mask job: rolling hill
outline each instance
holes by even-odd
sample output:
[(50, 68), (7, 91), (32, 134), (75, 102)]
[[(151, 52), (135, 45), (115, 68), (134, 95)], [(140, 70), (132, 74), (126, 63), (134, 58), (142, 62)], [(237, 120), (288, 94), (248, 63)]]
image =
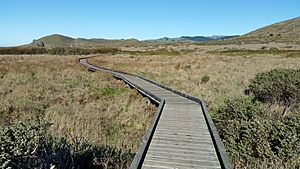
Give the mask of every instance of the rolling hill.
[(234, 37), (238, 37), (238, 35), (228, 36), (218, 35), (215, 35), (211, 36), (183, 36), (179, 38), (182, 38), (187, 39), (192, 41), (201, 42), (205, 41), (220, 40), (224, 40), (229, 39)]
[(52, 48), (53, 47), (80, 47), (84, 48), (95, 47), (106, 47), (108, 46), (113, 47), (128, 46), (139, 45), (143, 43), (164, 43), (185, 42), (202, 42), (216, 40), (223, 40), (231, 38), (237, 36), (224, 36), (220, 35), (208, 36), (207, 37), (203, 36), (184, 36), (177, 38), (170, 38), (166, 37), (158, 39), (140, 41), (136, 39), (132, 38), (133, 39), (120, 39), (115, 40), (96, 38), (89, 39), (81, 38), (73, 38), (57, 34), (53, 34), (53, 35), (46, 36), (39, 39), (33, 41), (30, 45), (33, 45), (37, 43), (35, 42), (43, 42), (44, 46)]
[(257, 29), (239, 37), (231, 39), (233, 41), (240, 41), (246, 43), (259, 43), (278, 42), (299, 43), (300, 43), (300, 17), (296, 17), (296, 18), (291, 19), (273, 24)]
[(160, 43), (166, 43), (183, 42), (203, 42), (217, 40), (224, 40), (229, 39), (235, 37), (239, 36), (238, 35), (230, 36), (216, 35), (212, 35), (214, 36), (183, 36), (176, 38), (172, 38), (166, 37), (158, 39), (146, 40), (143, 42)]
[(172, 38), (166, 37), (158, 39), (140, 41), (134, 38), (130, 39), (119, 39), (115, 40), (96, 38), (89, 39), (79, 38), (73, 38), (57, 34), (46, 36), (34, 41), (29, 45), (34, 45), (34, 42), (42, 42), (47, 47), (80, 47), (84, 48), (95, 47), (110, 47), (133, 46), (140, 45), (146, 43), (165, 43), (188, 42), (196, 42), (223, 43), (222, 40), (227, 40), (226, 43), (234, 43), (238, 42), (249, 43), (260, 43), (277, 42), (300, 43), (300, 16), (295, 18), (291, 19), (266, 26), (250, 32), (244, 35), (240, 36), (224, 36), (220, 35), (208, 36), (183, 36), (176, 38)]
[(139, 41), (135, 39), (130, 39), (112, 40), (97, 38), (88, 39), (80, 38), (73, 38), (57, 34), (53, 34), (53, 35), (46, 36), (36, 40), (33, 40), (33, 44), (32, 42), (30, 45), (34, 45), (34, 42), (43, 42), (45, 45), (45, 46), (50, 48), (55, 47), (83, 47), (81, 48), (97, 47), (118, 46), (135, 45), (139, 43)]
[(70, 47), (74, 42), (76, 40), (70, 37), (65, 36), (57, 34), (53, 34), (53, 35), (46, 36), (39, 39), (37, 41), (43, 42), (46, 45), (44, 46), (59, 47)]
[(267, 26), (261, 28), (248, 33), (243, 36), (249, 37), (250, 36), (289, 36), (300, 35), (300, 17), (297, 17), (295, 18), (281, 22), (280, 22)]

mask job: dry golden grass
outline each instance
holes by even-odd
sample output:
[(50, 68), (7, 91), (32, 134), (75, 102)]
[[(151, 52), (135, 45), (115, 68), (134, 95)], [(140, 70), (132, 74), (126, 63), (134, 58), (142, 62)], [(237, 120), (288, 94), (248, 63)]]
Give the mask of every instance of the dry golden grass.
[[(228, 48), (239, 48), (260, 49), (263, 45), (233, 46), (200, 46), (200, 47), (188, 45), (186, 46), (181, 46), (176, 50), (181, 50), (185, 49), (194, 51), (186, 54), (177, 56), (177, 55), (168, 56), (164, 55), (135, 55), (123, 54), (108, 56), (101, 56), (89, 59), (91, 63), (102, 66), (118, 70), (121, 70), (141, 75), (149, 78), (183, 92), (205, 99), (209, 106), (210, 110), (215, 109), (221, 104), (226, 97), (231, 97), (242, 94), (250, 79), (254, 77), (256, 73), (269, 70), (276, 68), (300, 68), (300, 58), (288, 58), (278, 55), (265, 54), (257, 56), (246, 56), (244, 55), (240, 56), (236, 55), (232, 56), (208, 53), (208, 51), (222, 50)], [(204, 76), (209, 76), (209, 81), (205, 83), (201, 82)], [(178, 46), (167, 46), (174, 50)], [(276, 45), (283, 48), (287, 45)]]
[[(78, 65), (77, 56), (26, 56), (22, 57), (2, 56), (0, 60), (0, 86), (0, 99), (1, 125), (8, 125), (17, 120), (26, 120), (42, 114), (53, 123), (52, 128), (53, 134), (57, 136), (67, 135), (69, 139), (77, 136), (84, 137), (97, 144), (107, 144), (127, 149), (131, 148), (136, 149), (152, 116), (151, 112), (154, 112), (154, 107), (146, 105), (146, 99), (142, 98), (137, 92), (127, 89), (122, 82), (115, 80), (110, 76), (102, 73), (88, 73), (83, 66)], [(88, 59), (91, 63), (108, 68), (124, 71), (144, 76), (183, 92), (205, 99), (209, 107), (210, 113), (215, 114), (226, 98), (242, 95), (250, 80), (259, 72), (267, 71), (276, 68), (285, 68), (300, 69), (300, 57), (287, 57), (279, 52), (278, 54), (263, 53), (253, 54), (238, 53), (222, 55), (223, 53), (210, 51), (235, 50), (254, 50), (275, 47), (281, 50), (300, 50), (299, 45), (281, 44), (219, 45), (203, 46), (195, 44), (173, 45), (166, 45), (121, 49), (125, 51), (115, 55), (101, 55)], [(271, 165), (263, 161), (259, 161), (249, 166), (256, 166), (266, 168)], [(237, 168), (244, 165), (236, 163)]]
[(51, 131), (56, 137), (65, 136), (70, 139), (77, 137), (82, 137), (89, 141), (99, 145), (105, 144), (120, 148), (136, 150), (155, 111), (155, 106), (147, 104), (147, 99), (142, 97), (137, 91), (131, 90), (121, 81), (116, 80), (109, 75), (101, 73), (91, 73), (78, 63), (78, 57), (74, 56), (54, 56), (43, 55), (39, 56), (0, 56), (0, 127), (14, 124), (18, 121), (23, 121), (39, 117), (43, 117), (52, 122)]

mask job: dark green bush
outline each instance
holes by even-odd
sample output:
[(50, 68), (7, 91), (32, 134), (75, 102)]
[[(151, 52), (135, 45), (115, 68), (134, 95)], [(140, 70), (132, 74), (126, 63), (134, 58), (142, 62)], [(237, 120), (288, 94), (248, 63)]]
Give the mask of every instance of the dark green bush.
[(207, 75), (203, 76), (201, 79), (201, 83), (207, 83), (210, 79), (211, 78)]
[(245, 93), (251, 94), (258, 100), (270, 104), (278, 104), (284, 107), (283, 116), (285, 116), (288, 110), (295, 107), (300, 104), (300, 70), (286, 69), (275, 69), (270, 71), (257, 74), (250, 84)]
[(21, 161), (26, 160), (21, 157), (28, 158), (34, 154), (39, 147), (40, 142), (45, 139), (46, 133), (46, 128), (50, 125), (46, 123), (42, 123), (38, 121), (31, 124), (20, 123), (15, 127), (7, 127), (3, 129), (0, 133), (0, 164), (1, 168), (6, 168), (10, 167), (15, 168), (22, 168)]
[(89, 143), (83, 139), (73, 139), (72, 141), (68, 141), (64, 138), (55, 138), (48, 134), (48, 131), (50, 124), (39, 120), (34, 122), (20, 123), (18, 125), (5, 128), (0, 131), (0, 168), (22, 168), (26, 169), (35, 168), (48, 169), (52, 166), (57, 169), (103, 168), (128, 168), (132, 159), (134, 154), (129, 151), (123, 152), (122, 150), (107, 146), (96, 146)]
[(235, 119), (245, 120), (247, 121), (252, 120), (259, 114), (263, 113), (265, 109), (265, 108), (262, 103), (259, 102), (252, 99), (251, 97), (246, 96), (244, 97), (239, 97), (232, 99), (225, 100), (225, 104), (224, 106), (219, 108), (219, 112), (222, 116), (222, 120), (228, 121)]
[(225, 105), (220, 108), (218, 112), (218, 116), (215, 120), (220, 136), (223, 140), (227, 151), (228, 151), (233, 162), (237, 168), (242, 168), (246, 167), (251, 168), (260, 168), (263, 166), (267, 168), (279, 167), (286, 168), (296, 168), (300, 166), (300, 120), (300, 116), (290, 117), (287, 118), (274, 120), (265, 118), (264, 115), (266, 109), (264, 105), (258, 101), (254, 100), (250, 97), (240, 97), (234, 99), (226, 100)]

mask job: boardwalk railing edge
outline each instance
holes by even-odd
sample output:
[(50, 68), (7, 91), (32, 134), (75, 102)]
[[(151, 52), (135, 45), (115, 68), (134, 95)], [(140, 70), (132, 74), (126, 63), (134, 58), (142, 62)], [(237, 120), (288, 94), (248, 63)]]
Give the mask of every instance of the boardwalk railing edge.
[(139, 147), (137, 152), (130, 166), (130, 169), (136, 169), (141, 168), (147, 152), (146, 150), (147, 150), (149, 146), (153, 136), (155, 129), (157, 125), (163, 109), (165, 104), (165, 100), (162, 100), (162, 101), (159, 106), (156, 113), (155, 114), (149, 127), (142, 141), (142, 142)]
[(121, 71), (118, 71), (94, 65), (85, 60), (91, 57), (86, 57), (84, 58), (79, 58), (79, 62), (84, 59), (86, 63), (94, 68), (89, 67), (89, 69), (94, 70), (97, 68), (107, 72), (111, 74), (115, 77), (124, 81), (131, 86), (135, 88), (140, 92), (147, 96), (151, 100), (159, 104), (157, 111), (145, 135), (141, 144), (138, 149), (138, 151), (135, 156), (130, 166), (130, 169), (141, 168), (146, 152), (147, 148), (149, 145), (157, 124), (163, 108), (165, 103), (165, 101), (154, 95), (150, 93), (146, 90), (134, 84), (133, 84), (124, 77), (117, 74), (120, 73), (135, 76), (147, 81), (172, 92), (200, 104), (201, 110), (203, 111), (205, 119), (217, 154), (220, 164), (223, 169), (231, 169), (233, 168), (229, 159), (226, 152), (224, 145), (221, 140), (216, 128), (208, 112), (204, 101), (193, 96), (180, 92), (169, 87), (158, 83), (146, 78), (139, 75), (136, 75)]
[(204, 114), (205, 119), (215, 147), (218, 158), (220, 162), (221, 167), (225, 169), (230, 169), (232, 168), (231, 163), (226, 152), (224, 145), (221, 140), (217, 130), (208, 112), (204, 101), (195, 97), (178, 91), (164, 85), (160, 84), (148, 79), (138, 75), (137, 76), (149, 82), (159, 86), (163, 88), (179, 95), (183, 97), (187, 98), (200, 104), (202, 110)]

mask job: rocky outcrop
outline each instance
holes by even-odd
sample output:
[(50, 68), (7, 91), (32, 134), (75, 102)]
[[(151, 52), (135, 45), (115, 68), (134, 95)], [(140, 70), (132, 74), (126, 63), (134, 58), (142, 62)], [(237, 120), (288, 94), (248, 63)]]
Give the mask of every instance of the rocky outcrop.
[(41, 41), (37, 40), (33, 40), (32, 44), (31, 45), (35, 47), (45, 47), (45, 43)]

